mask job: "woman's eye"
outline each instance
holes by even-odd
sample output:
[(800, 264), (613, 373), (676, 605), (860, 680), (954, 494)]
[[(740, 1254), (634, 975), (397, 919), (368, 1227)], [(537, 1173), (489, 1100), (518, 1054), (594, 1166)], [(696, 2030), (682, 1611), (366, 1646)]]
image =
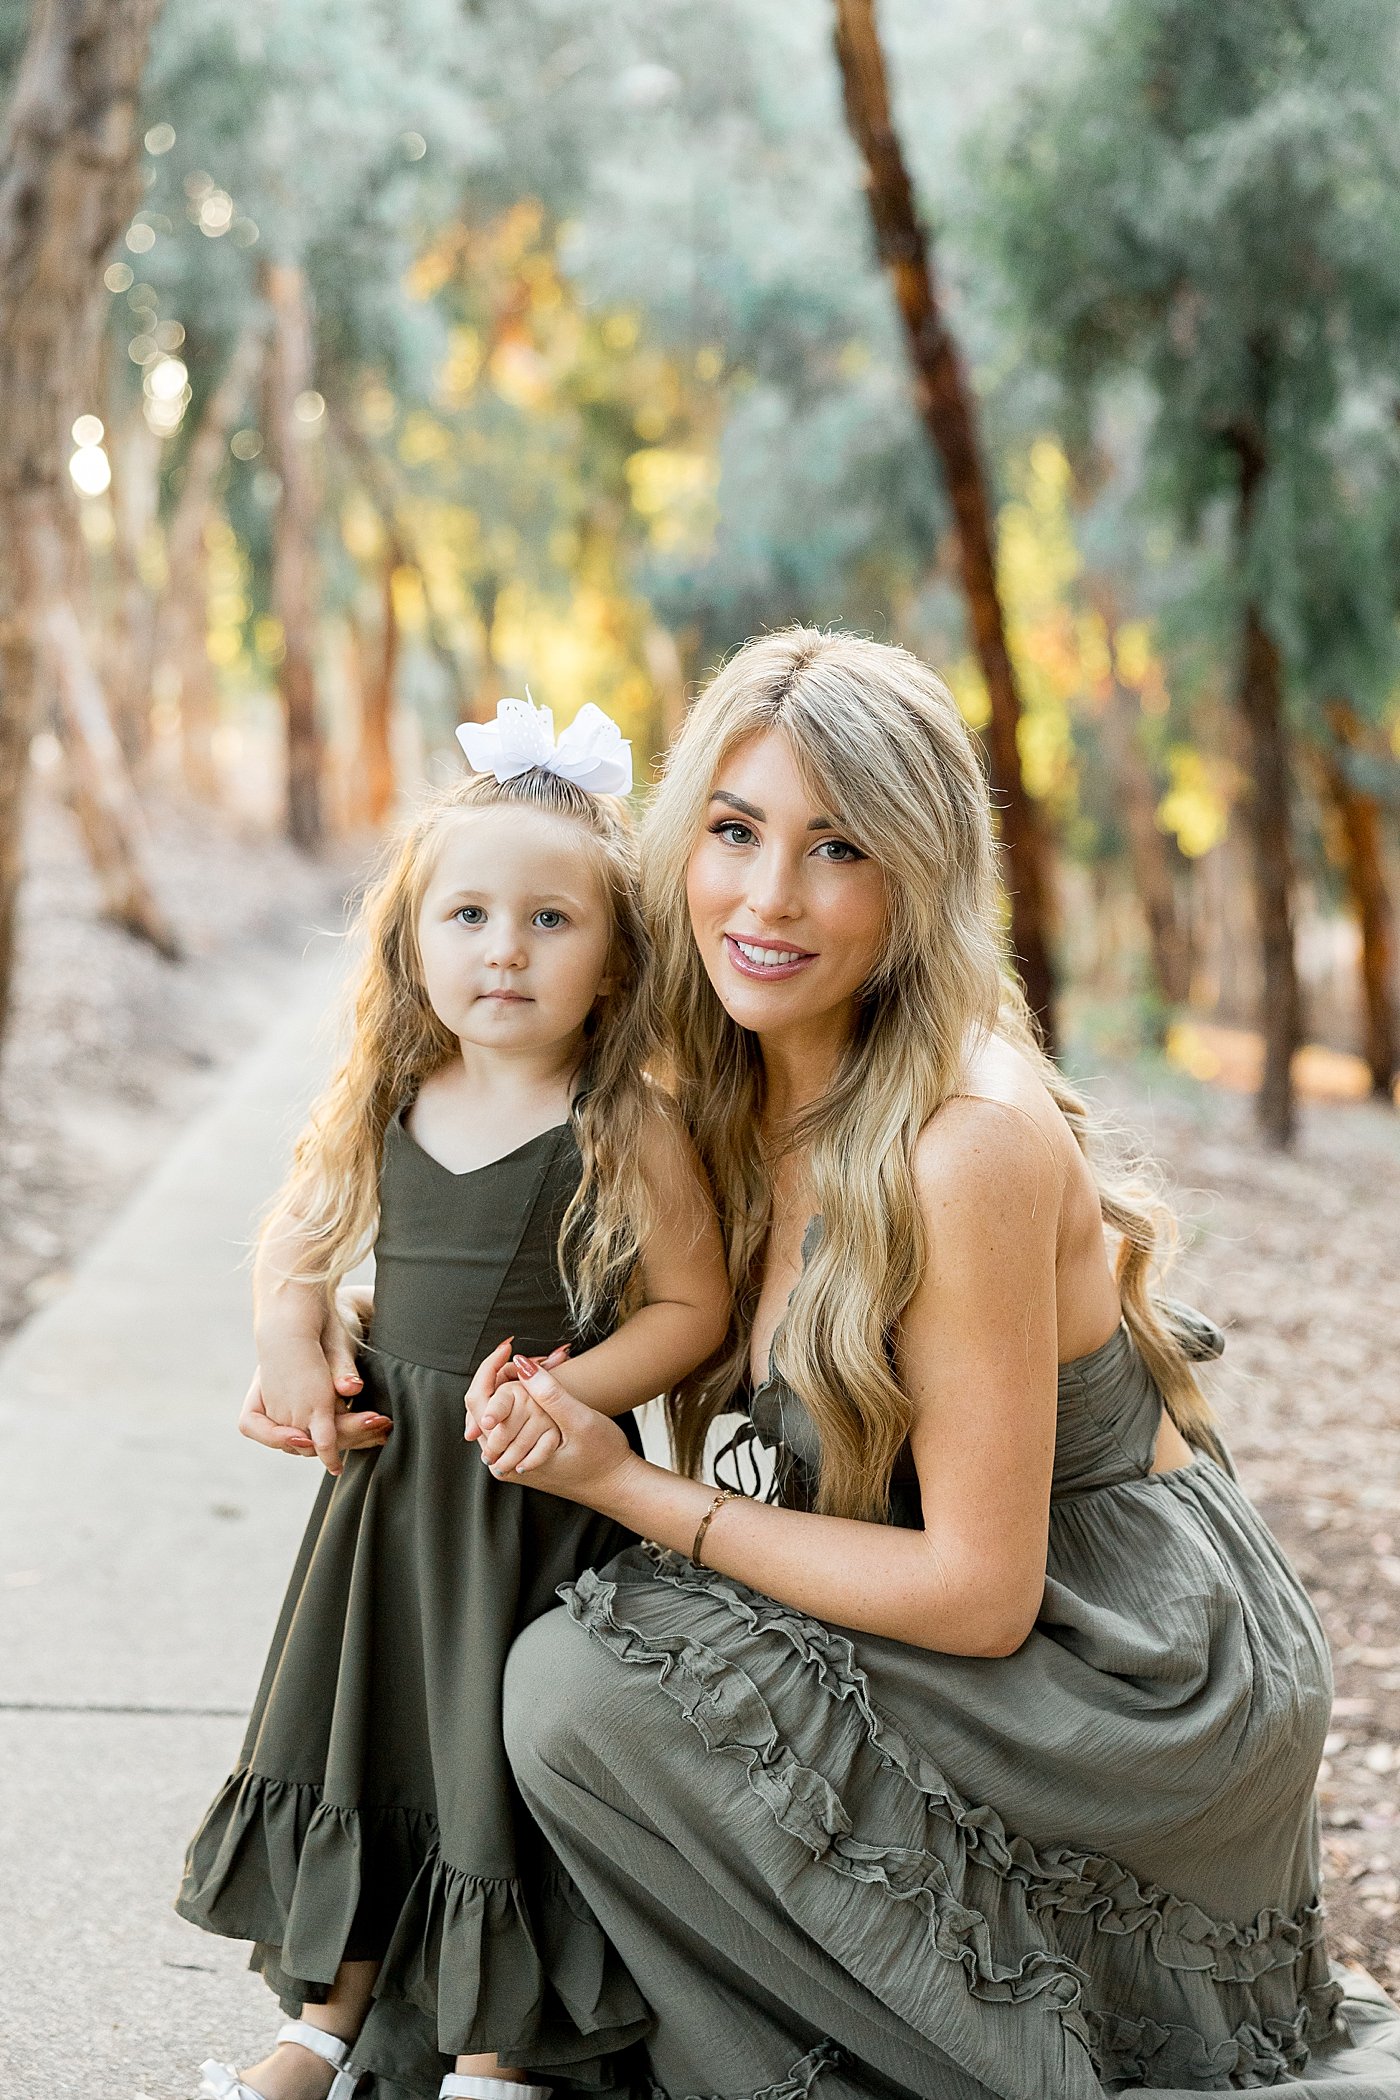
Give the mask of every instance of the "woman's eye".
[(821, 843), (815, 851), (820, 855), (836, 862), (851, 862), (863, 860), (868, 857), (848, 841), (839, 839), (829, 839)]
[(456, 920), (465, 925), (478, 925), (485, 922), (485, 914), (483, 908), (473, 905), (465, 905), (454, 912), (453, 916)]
[(544, 930), (552, 930), (567, 923), (565, 914), (558, 910), (545, 907), (534, 915), (534, 923)]
[(741, 845), (753, 842), (754, 834), (749, 826), (738, 820), (721, 820), (710, 826), (711, 833), (725, 839), (726, 843), (733, 845)]

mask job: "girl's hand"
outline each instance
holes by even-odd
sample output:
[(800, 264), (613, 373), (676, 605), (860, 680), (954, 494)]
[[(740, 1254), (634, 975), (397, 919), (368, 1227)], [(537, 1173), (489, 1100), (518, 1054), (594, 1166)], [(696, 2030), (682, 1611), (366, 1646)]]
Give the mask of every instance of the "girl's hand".
[[(256, 1371), (245, 1397), (238, 1421), (239, 1433), (268, 1448), (292, 1455), (317, 1457), (318, 1449), (307, 1430), (275, 1421), (265, 1408), (260, 1371)], [(369, 1411), (352, 1411), (343, 1400), (336, 1401), (332, 1427), (338, 1451), (375, 1448), (385, 1443), (393, 1424), (389, 1417)], [(356, 1390), (361, 1383), (356, 1373)], [(339, 1471), (338, 1465), (328, 1470)]]
[(465, 1439), (471, 1442), (501, 1422), (515, 1401), (519, 1378), (542, 1367), (551, 1370), (566, 1360), (570, 1352), (570, 1344), (562, 1344), (542, 1360), (512, 1354), (513, 1338), (508, 1338), (479, 1365), (464, 1399), (466, 1414)]
[[(501, 1383), (490, 1405), (491, 1422), (469, 1423), (464, 1433), (469, 1441), (475, 1432), (479, 1437), (479, 1456), (496, 1478), (516, 1477), (533, 1469), (559, 1448), (560, 1433), (552, 1418), (527, 1393), (518, 1379)], [(527, 1359), (516, 1359), (517, 1364), (525, 1364)]]
[[(533, 1445), (529, 1484), (554, 1495), (598, 1509), (606, 1509), (623, 1474), (638, 1460), (621, 1427), (614, 1420), (568, 1395), (546, 1368), (542, 1367), (517, 1383), (558, 1432), (558, 1443), (551, 1449), (543, 1436)], [(482, 1392), (482, 1412), (508, 1359), (511, 1345), (507, 1341), (482, 1364), (468, 1396), (469, 1433), (482, 1434), (473, 1398), (490, 1378), (491, 1393)], [(497, 1476), (508, 1480), (512, 1475), (503, 1472)]]

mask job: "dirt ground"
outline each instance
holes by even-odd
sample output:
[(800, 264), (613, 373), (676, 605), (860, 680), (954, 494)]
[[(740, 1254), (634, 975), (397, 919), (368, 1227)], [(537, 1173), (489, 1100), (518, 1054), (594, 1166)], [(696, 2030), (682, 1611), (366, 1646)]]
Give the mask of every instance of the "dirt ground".
[(71, 1262), (214, 1090), (224, 1069), (254, 1043), (271, 1021), (307, 941), (338, 934), (358, 857), (343, 851), (321, 865), (213, 813), (153, 806), (150, 864), (153, 879), (185, 948), (185, 959), (174, 966), (99, 917), (97, 893), (69, 812), (39, 774), (30, 799), (14, 1014), (0, 1065), (0, 1336), (65, 1284)]
[(1400, 1114), (1367, 1104), (1305, 1104), (1296, 1155), (1281, 1159), (1258, 1148), (1246, 1099), (1205, 1089), (1172, 1071), (1108, 1075), (1091, 1089), (1164, 1163), (1184, 1223), (1182, 1255), (1171, 1284), (1227, 1329), (1227, 1348), (1208, 1385), (1243, 1481), (1303, 1577), (1323, 1618), (1333, 1650), (1337, 1697), (1320, 1787), (1332, 1936), (1337, 1953), (1360, 1961), (1393, 1991), (1400, 1987)]
[[(1229, 1344), (1211, 1390), (1245, 1482), (1311, 1589), (1332, 1640), (1339, 1696), (1320, 1785), (1335, 1949), (1400, 1990), (1400, 1114), (1367, 1105), (1308, 1104), (1295, 1157), (1270, 1157), (1254, 1141), (1247, 1100), (1203, 1086), (1164, 1065), (1109, 1071), (1091, 1090), (1163, 1161), (1187, 1229), (1174, 1287), (1226, 1327)], [(158, 807), (153, 813), (153, 872), (190, 953), (174, 967), (103, 923), (70, 818), (39, 780), (33, 801), (17, 1007), (0, 1074), (0, 1334), (65, 1284), (71, 1262), (273, 1017), (305, 941), (342, 926), (342, 901), (361, 855), (320, 866), (218, 818)]]

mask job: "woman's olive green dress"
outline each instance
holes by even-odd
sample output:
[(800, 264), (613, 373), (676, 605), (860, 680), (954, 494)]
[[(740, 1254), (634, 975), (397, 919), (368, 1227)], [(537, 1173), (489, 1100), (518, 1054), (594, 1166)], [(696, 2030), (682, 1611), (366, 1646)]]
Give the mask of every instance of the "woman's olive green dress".
[(480, 1359), (509, 1334), (526, 1354), (601, 1338), (573, 1333), (554, 1253), (560, 1220), (580, 1175), (579, 1153), (569, 1125), (545, 1132), (485, 1168), (455, 1176), (422, 1152), (397, 1118), (386, 1132), (372, 1336), (360, 1359), (366, 1387), (359, 1404), (391, 1415), (394, 1426), (382, 1449), (349, 1454), (339, 1479), (324, 1479), (292, 1576), (238, 1765), (215, 1799), (191, 1845), (176, 1908), (204, 1929), (255, 1942), (253, 1960), (289, 2012), (323, 1998), (343, 1958), (381, 1960), (378, 1993), (353, 2059), (375, 2075), (365, 2100), (431, 2100), (456, 2054), (495, 2051), (507, 2065), (564, 2067), (587, 2090), (613, 2089), (612, 2057), (646, 2026), (645, 2007), (572, 1882), (519, 1801), (504, 1754), (501, 1717), (502, 1668), (514, 1635), (554, 1603), (556, 1586), (614, 1554), (631, 1535), (587, 1510), (530, 1488), (494, 1480), (464, 1436), (463, 1390)]
[[(1033, 1633), (1009, 1658), (942, 1654), (818, 1621), (674, 1553), (637, 1545), (565, 1590), (566, 1606), (520, 1636), (506, 1675), (505, 1730), (517, 1780), (657, 2016), (647, 2047), (654, 2100), (721, 2094), (736, 2100), (1099, 2100), (1104, 2090), (1192, 2092), (1282, 2084), (1302, 2100), (1400, 2100), (1400, 2018), (1379, 1994), (1341, 1983), (1324, 1950), (1313, 1790), (1332, 1693), (1327, 1648), (1309, 1599), (1221, 1454), (1160, 1475), (1151, 1471), (1161, 1398), (1125, 1329), (1061, 1372), (1045, 1598)], [(747, 1403), (758, 1434), (777, 1456), (773, 1493), (787, 1504), (811, 1506), (820, 1458), (815, 1427), (797, 1395), (772, 1376)], [(907, 1454), (895, 1480), (893, 1522), (919, 1525), (918, 1484)], [(1197, 1353), (1213, 1353), (1220, 1339), (1196, 1319)]]

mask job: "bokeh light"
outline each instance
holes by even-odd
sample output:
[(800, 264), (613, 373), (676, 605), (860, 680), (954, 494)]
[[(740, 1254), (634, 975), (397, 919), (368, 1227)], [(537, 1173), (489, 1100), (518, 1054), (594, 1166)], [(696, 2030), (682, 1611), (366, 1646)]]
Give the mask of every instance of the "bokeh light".
[[(110, 462), (100, 444), (80, 444), (69, 460), (70, 476), (79, 493), (86, 497), (101, 496), (110, 486), (112, 477)], [(96, 421), (86, 418), (82, 421)]]

